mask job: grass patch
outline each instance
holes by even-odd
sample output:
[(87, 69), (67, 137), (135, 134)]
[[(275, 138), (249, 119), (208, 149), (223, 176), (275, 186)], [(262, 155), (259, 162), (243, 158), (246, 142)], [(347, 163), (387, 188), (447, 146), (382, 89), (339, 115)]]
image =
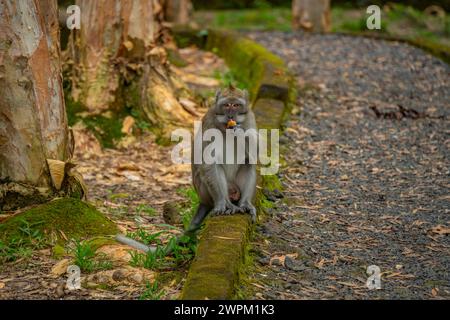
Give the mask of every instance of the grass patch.
[(157, 216), (158, 214), (158, 212), (152, 207), (148, 205), (144, 204), (139, 204), (136, 208), (136, 213), (140, 215), (141, 214), (145, 214), (149, 216)]
[(197, 208), (199, 204), (199, 199), (197, 194), (194, 188), (193, 187), (190, 187), (186, 188), (181, 188), (177, 190), (178, 193), (183, 196), (187, 198), (188, 202), (188, 205), (181, 209), (182, 222), (185, 230), (187, 229), (192, 219), (196, 212)]
[(156, 280), (153, 283), (147, 282), (145, 288), (144, 292), (140, 295), (139, 300), (160, 300), (163, 295), (165, 294), (165, 290), (161, 289), (160, 291), (158, 283)]
[(105, 260), (103, 255), (96, 257), (95, 249), (91, 243), (87, 241), (75, 241), (74, 246), (71, 250), (74, 256), (74, 264), (80, 267), (81, 271), (89, 273), (95, 271), (112, 269), (112, 262)]
[(130, 251), (131, 258), (130, 265), (134, 267), (142, 267), (153, 270), (165, 270), (174, 268), (184, 264), (191, 260), (195, 254), (197, 242), (194, 240), (184, 236), (179, 239), (175, 236), (170, 237), (168, 241), (164, 245), (161, 237), (164, 233), (168, 233), (168, 229), (154, 233), (149, 233), (144, 230), (140, 229), (137, 231), (132, 233), (128, 233), (127, 236), (143, 243), (147, 245), (155, 247), (156, 251), (150, 251), (147, 253), (143, 253)]

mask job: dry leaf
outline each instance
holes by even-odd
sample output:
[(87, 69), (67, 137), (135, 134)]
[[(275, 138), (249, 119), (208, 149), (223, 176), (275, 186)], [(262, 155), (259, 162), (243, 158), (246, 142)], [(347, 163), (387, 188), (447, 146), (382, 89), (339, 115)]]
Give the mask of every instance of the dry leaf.
[(69, 259), (63, 259), (54, 265), (51, 271), (51, 274), (57, 277), (58, 277), (66, 273), (67, 271), (67, 267), (68, 267), (70, 262)]
[(432, 296), (434, 296), (434, 297), (438, 295), (439, 291), (439, 289), (437, 288), (433, 288), (431, 291)]
[(132, 128), (135, 123), (135, 119), (131, 116), (126, 116), (123, 121), (122, 126), (121, 132), (128, 135), (132, 133)]
[(65, 169), (66, 163), (63, 161), (52, 159), (47, 159), (47, 162), (49, 169), (53, 185), (58, 190), (60, 190), (63, 179), (64, 181)]
[(431, 232), (442, 235), (450, 234), (450, 228), (448, 228), (442, 225), (437, 225), (431, 229)]
[(126, 41), (124, 41), (123, 44), (125, 48), (129, 51), (131, 51), (132, 50), (134, 46), (132, 42), (128, 40)]
[(285, 260), (287, 256), (293, 259), (294, 259), (299, 255), (296, 253), (291, 253), (293, 254), (279, 255), (281, 256), (276, 255), (276, 256), (270, 258), (269, 265), (272, 265), (273, 261), (279, 261), (279, 263), (283, 266), (285, 266)]
[(315, 263), (315, 265), (318, 269), (322, 269), (325, 262), (325, 259), (322, 258), (319, 262)]

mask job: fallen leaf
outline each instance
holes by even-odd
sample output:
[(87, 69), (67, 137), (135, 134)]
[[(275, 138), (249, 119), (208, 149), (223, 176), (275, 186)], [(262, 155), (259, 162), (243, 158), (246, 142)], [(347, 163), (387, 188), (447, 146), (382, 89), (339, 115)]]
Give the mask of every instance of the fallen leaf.
[(296, 253), (291, 253), (293, 254), (279, 255), (279, 256), (277, 255), (273, 257), (270, 258), (269, 265), (273, 265), (271, 264), (275, 261), (277, 261), (283, 266), (285, 266), (285, 262), (286, 256), (288, 256), (293, 259), (294, 259), (299, 255)]
[(438, 225), (434, 227), (431, 230), (432, 233), (437, 233), (435, 234), (443, 235), (450, 234), (450, 228), (448, 228), (442, 225)]
[(52, 267), (51, 272), (51, 274), (57, 277), (58, 277), (67, 272), (67, 267), (68, 267), (70, 262), (69, 259), (62, 259)]
[(126, 116), (123, 121), (122, 123), (122, 127), (121, 132), (128, 135), (132, 133), (132, 128), (135, 123), (135, 119), (131, 116)]
[(325, 262), (325, 259), (322, 258), (319, 262), (315, 263), (315, 265), (318, 269), (322, 269)]

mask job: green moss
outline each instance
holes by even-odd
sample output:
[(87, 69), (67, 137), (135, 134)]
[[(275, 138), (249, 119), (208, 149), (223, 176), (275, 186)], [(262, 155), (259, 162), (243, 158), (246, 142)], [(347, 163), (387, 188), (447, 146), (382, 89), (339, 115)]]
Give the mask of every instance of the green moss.
[(87, 108), (82, 103), (75, 101), (66, 92), (65, 97), (66, 110), (69, 126), (72, 126), (81, 120), (86, 126), (97, 138), (103, 147), (108, 148), (113, 148), (115, 144), (125, 135), (121, 132), (123, 119), (130, 113), (125, 110), (115, 112), (110, 117), (108, 113), (96, 115), (91, 115), (87, 113)]
[(174, 37), (176, 43), (179, 48), (183, 48), (191, 45), (195, 45), (200, 48), (204, 48), (208, 34), (208, 30), (194, 30), (187, 28), (174, 26), (172, 29), (172, 33)]
[[(219, 56), (223, 57), (228, 65), (236, 76), (237, 80), (241, 82), (249, 89), (252, 100), (256, 99), (260, 85), (269, 72), (276, 75), (281, 75), (286, 71), (282, 59), (266, 50), (264, 47), (249, 39), (241, 37), (234, 33), (214, 30), (209, 30), (206, 48), (212, 51), (216, 50)], [(275, 70), (268, 70), (271, 68), (275, 68)]]
[(33, 226), (33, 230), (37, 230), (44, 235), (45, 239), (49, 242), (53, 240), (64, 241), (66, 239), (62, 236), (61, 231), (69, 239), (73, 238), (78, 239), (87, 238), (102, 235), (112, 235), (117, 233), (117, 229), (113, 222), (108, 219), (91, 205), (77, 199), (71, 198), (61, 198), (28, 210), (7, 220), (0, 224), (0, 240), (6, 243), (10, 243), (12, 239), (17, 239), (23, 237), (24, 235), (21, 229), (24, 221), (28, 224)]
[(70, 94), (65, 92), (65, 102), (66, 110), (68, 121), (68, 125), (71, 126), (75, 125), (76, 123), (82, 119), (79, 114), (87, 111), (87, 109), (82, 103), (75, 101), (71, 98), (70, 99)]
[(59, 244), (56, 244), (52, 249), (52, 255), (54, 259), (61, 259), (64, 255), (65, 257), (66, 252), (63, 246)]
[[(92, 249), (95, 251), (101, 247), (107, 245), (113, 245), (118, 243), (111, 237), (107, 235), (105, 236), (98, 236), (94, 238), (87, 240)], [(114, 232), (115, 235), (118, 232)]]
[(170, 270), (172, 271), (163, 272), (159, 272), (156, 277), (155, 281), (159, 282), (160, 287), (170, 286), (171, 282), (175, 280), (176, 283), (180, 283), (183, 279), (185, 275), (185, 272), (178, 270)]
[(250, 228), (250, 220), (248, 215), (235, 215), (231, 216), (222, 216), (209, 218), (206, 223), (201, 236), (201, 240), (197, 250), (197, 255), (191, 265), (189, 273), (182, 294), (182, 299), (229, 299), (234, 296), (240, 270), (245, 254), (245, 249)]
[(282, 190), (282, 186), (280, 181), (277, 175), (265, 175), (263, 176), (262, 177), (262, 187), (271, 191), (275, 190), (276, 189), (281, 191)]

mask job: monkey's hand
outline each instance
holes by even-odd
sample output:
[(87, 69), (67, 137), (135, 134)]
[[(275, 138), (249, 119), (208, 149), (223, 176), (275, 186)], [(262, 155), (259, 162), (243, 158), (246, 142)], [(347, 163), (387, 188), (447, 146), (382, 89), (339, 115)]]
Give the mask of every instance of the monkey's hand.
[(250, 215), (253, 223), (257, 222), (256, 221), (256, 208), (248, 201), (244, 201), (239, 203), (239, 207), (241, 208), (242, 212), (248, 212)]
[(211, 215), (227, 215), (242, 212), (242, 208), (239, 207), (233, 204), (228, 200), (224, 200), (217, 203), (213, 209), (211, 211)]

